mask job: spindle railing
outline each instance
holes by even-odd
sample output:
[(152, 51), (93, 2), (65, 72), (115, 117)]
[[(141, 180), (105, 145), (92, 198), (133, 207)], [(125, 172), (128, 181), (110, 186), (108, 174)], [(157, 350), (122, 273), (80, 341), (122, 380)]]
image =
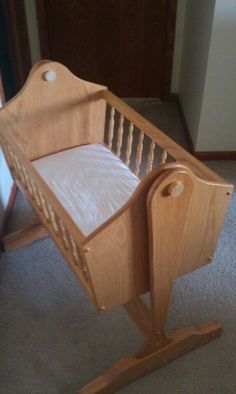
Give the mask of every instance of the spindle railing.
[(121, 158), (128, 167), (138, 176), (142, 176), (149, 173), (156, 166), (174, 159), (168, 154), (167, 150), (163, 149), (140, 128), (139, 128), (123, 114), (117, 110), (115, 106), (108, 105), (108, 111), (109, 115), (108, 124), (108, 129), (105, 136), (105, 142), (107, 141), (108, 148), (114, 152), (117, 157)]
[[(49, 192), (42, 187), (41, 179), (39, 183), (37, 176), (34, 172), (35, 171), (30, 161), (24, 160), (22, 162), (22, 152), (19, 153), (13, 144), (5, 142), (4, 145), (4, 151), (6, 158), (15, 178), (24, 190), (31, 204), (39, 214), (40, 217), (51, 235), (82, 281), (86, 288), (90, 292), (88, 281), (87, 268), (85, 264), (85, 261), (81, 253), (82, 247), (78, 244), (78, 240), (83, 237), (82, 232), (80, 238), (78, 229), (67, 216), (67, 214), (61, 206), (57, 209), (58, 202), (55, 202), (53, 195), (51, 202), (51, 192)], [(64, 214), (59, 214), (61, 210)]]

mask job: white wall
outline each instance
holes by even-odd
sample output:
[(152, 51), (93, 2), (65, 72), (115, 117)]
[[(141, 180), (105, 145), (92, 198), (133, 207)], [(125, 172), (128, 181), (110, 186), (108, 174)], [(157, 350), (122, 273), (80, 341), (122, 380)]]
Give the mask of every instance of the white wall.
[(196, 151), (236, 151), (236, 112), (235, 108), (236, 94), (236, 0), (230, 0), (186, 0), (182, 53), (182, 57), (179, 76), (179, 95), (183, 110), (193, 142)]
[(201, 151), (219, 151), (236, 151), (236, 0), (217, 0), (214, 11), (213, 24), (208, 61), (202, 104), (201, 114), (196, 145), (196, 150)]
[(180, 99), (186, 119), (192, 138), (194, 145), (196, 145), (198, 134), (203, 95), (204, 90), (209, 48), (211, 35), (213, 16), (214, 12), (215, 0), (187, 0), (185, 18), (183, 44), (182, 61), (180, 73), (179, 86), (179, 93)]
[[(2, 224), (5, 209), (6, 209), (8, 202), (11, 190), (13, 183), (11, 176), (4, 157), (1, 147), (0, 148), (0, 229)], [(2, 106), (2, 101), (0, 96), (0, 109)]]
[(5, 160), (3, 154), (1, 147), (0, 150), (0, 228), (2, 223), (4, 212), (7, 206), (11, 190), (13, 183), (12, 179)]

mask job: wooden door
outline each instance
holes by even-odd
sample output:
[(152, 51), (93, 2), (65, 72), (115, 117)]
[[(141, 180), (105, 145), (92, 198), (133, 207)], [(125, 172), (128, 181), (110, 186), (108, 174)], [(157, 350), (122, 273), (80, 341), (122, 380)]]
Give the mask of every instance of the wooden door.
[(68, 66), (70, 70), (81, 78), (107, 85), (113, 92), (122, 97), (166, 97), (170, 92), (170, 85), (174, 35), (176, 4), (176, 0), (38, 0), (37, 5), (40, 30), (42, 56), (50, 59), (59, 61)]

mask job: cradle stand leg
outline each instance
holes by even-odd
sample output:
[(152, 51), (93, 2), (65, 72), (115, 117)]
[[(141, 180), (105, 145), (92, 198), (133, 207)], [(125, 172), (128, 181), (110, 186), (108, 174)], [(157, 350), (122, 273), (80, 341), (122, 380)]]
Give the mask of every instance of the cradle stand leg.
[(105, 394), (113, 393), (129, 383), (149, 373), (155, 369), (163, 366), (182, 355), (215, 339), (221, 335), (222, 329), (220, 325), (217, 322), (213, 321), (197, 327), (189, 327), (181, 329), (169, 337), (170, 341), (167, 345), (140, 358), (137, 354), (131, 354), (121, 359), (103, 374), (82, 388), (79, 392), (81, 394), (92, 394), (96, 393)]
[[(107, 393), (112, 393), (134, 380), (194, 349), (210, 342), (221, 335), (222, 329), (218, 322), (212, 321), (196, 327), (186, 327), (170, 335), (166, 335), (165, 328), (166, 318), (174, 279), (205, 264), (212, 252), (211, 244), (206, 237), (202, 237), (202, 228), (213, 228), (212, 233), (217, 233), (218, 229), (214, 227), (214, 220), (210, 214), (206, 215), (206, 200), (210, 207), (212, 203), (212, 186), (196, 178), (186, 168), (180, 170), (166, 171), (154, 182), (148, 193), (147, 204), (149, 251), (150, 286), (151, 298), (150, 310), (141, 299), (135, 300), (124, 306), (131, 318), (146, 338), (144, 345), (137, 353), (124, 357), (102, 375), (81, 389), (80, 394)], [(202, 256), (200, 252), (204, 250), (206, 254)], [(202, 204), (202, 195), (206, 196)]]
[(20, 230), (19, 230), (9, 234), (3, 237), (1, 241), (2, 246), (3, 250), (7, 252), (28, 245), (34, 241), (37, 240), (41, 239), (49, 235), (46, 229), (41, 223), (38, 218), (37, 218), (29, 220)]

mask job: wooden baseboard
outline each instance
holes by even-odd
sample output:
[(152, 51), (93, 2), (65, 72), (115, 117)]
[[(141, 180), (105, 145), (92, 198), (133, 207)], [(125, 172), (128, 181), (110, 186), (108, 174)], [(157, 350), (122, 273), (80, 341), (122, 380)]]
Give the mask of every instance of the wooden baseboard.
[(236, 151), (195, 151), (194, 154), (194, 156), (198, 159), (202, 161), (213, 160), (236, 160)]
[(173, 100), (175, 96), (175, 98), (183, 125), (185, 134), (189, 148), (190, 153), (194, 156), (199, 160), (201, 161), (214, 160), (236, 160), (236, 151), (195, 151), (193, 142), (192, 138), (184, 113), (179, 97), (180, 96), (176, 93), (173, 94)]
[(18, 188), (17, 187), (15, 183), (12, 186), (11, 190), (10, 195), (6, 209), (4, 213), (2, 224), (0, 230), (0, 240), (3, 238), (6, 232), (7, 227), (10, 215), (13, 208), (17, 193)]

